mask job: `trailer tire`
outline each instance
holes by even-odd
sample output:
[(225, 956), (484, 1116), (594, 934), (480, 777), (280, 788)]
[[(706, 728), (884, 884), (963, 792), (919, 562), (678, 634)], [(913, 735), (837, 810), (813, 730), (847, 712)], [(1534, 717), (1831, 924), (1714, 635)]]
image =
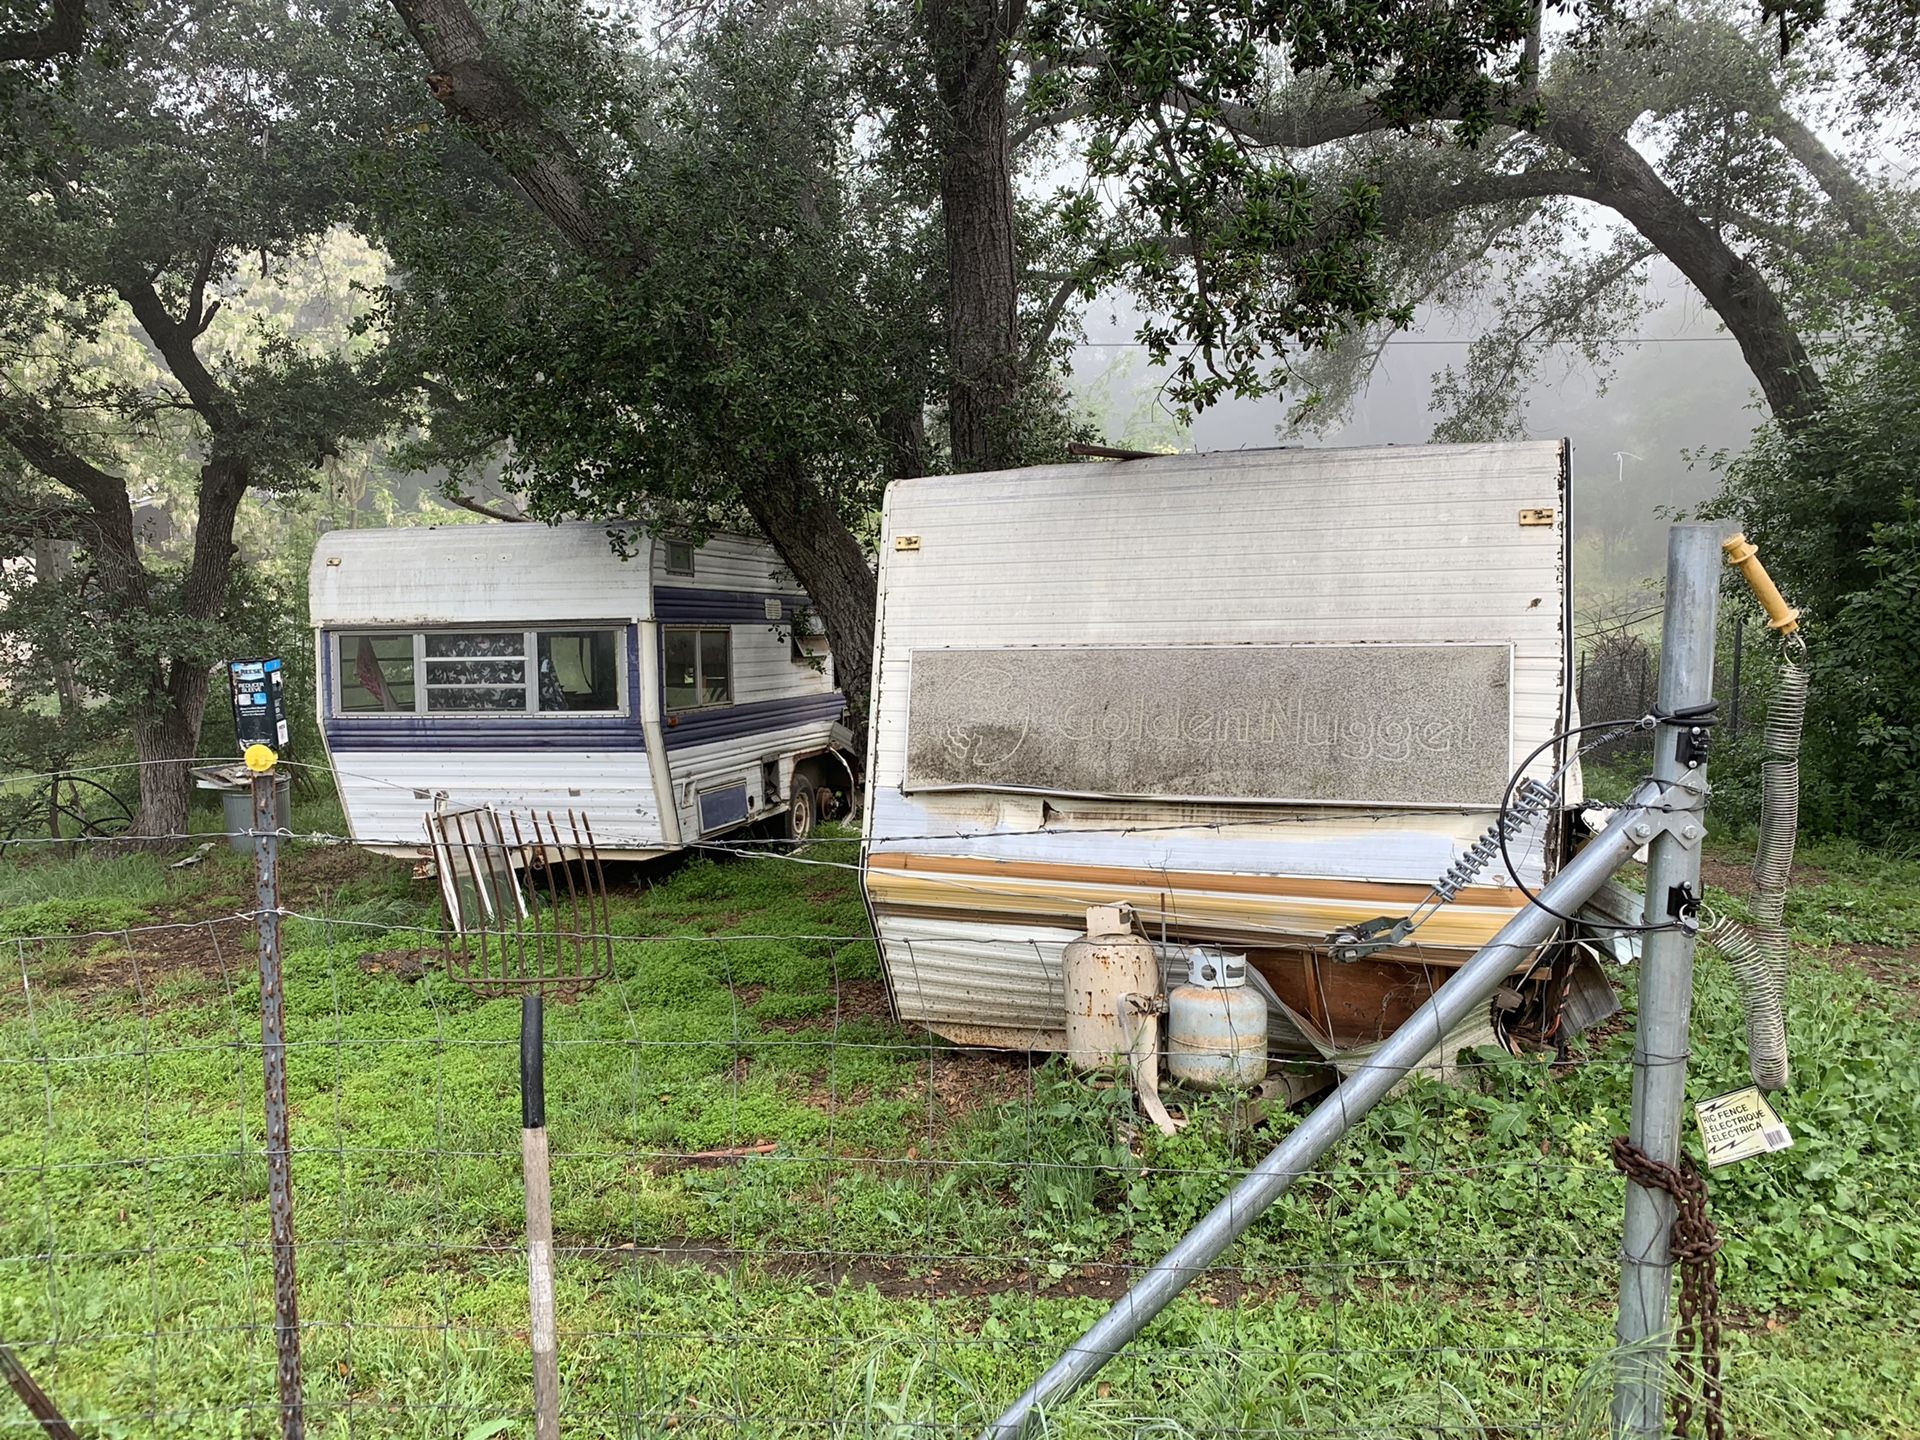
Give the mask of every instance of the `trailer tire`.
[(812, 838), (818, 826), (818, 805), (815, 793), (813, 777), (804, 771), (796, 771), (786, 814), (785, 837), (796, 844), (804, 843)]

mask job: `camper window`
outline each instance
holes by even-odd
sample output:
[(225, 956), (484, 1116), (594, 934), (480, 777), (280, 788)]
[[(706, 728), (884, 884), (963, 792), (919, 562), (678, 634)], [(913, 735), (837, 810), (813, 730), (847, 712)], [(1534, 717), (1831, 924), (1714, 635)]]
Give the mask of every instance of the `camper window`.
[(426, 708), (428, 712), (514, 711), (527, 709), (526, 663), (523, 632), (470, 632), (462, 633), (429, 633), (425, 638), (425, 672)]
[(530, 712), (618, 714), (621, 708), (621, 631), (613, 629), (344, 633), (334, 636), (338, 688), (335, 714), (350, 715), (389, 713), (523, 715)]
[(413, 635), (384, 633), (380, 634), (343, 634), (338, 636), (339, 712), (344, 713), (413, 712), (415, 704)]
[(614, 631), (579, 631), (539, 632), (537, 638), (539, 676), (538, 707), (541, 711), (614, 711), (618, 709), (617, 650)]
[(665, 572), (671, 575), (690, 576), (695, 575), (695, 547), (691, 541), (668, 539), (665, 543)]
[(671, 712), (732, 704), (730, 628), (669, 628), (663, 634), (663, 674), (666, 709)]

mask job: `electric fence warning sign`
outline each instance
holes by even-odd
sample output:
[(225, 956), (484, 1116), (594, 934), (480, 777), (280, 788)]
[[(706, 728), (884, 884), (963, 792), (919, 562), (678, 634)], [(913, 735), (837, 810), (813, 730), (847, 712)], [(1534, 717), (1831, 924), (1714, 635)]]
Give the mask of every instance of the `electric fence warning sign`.
[(1696, 1103), (1694, 1110), (1709, 1168), (1718, 1167), (1757, 1155), (1791, 1148), (1793, 1140), (1785, 1125), (1757, 1087), (1748, 1086)]

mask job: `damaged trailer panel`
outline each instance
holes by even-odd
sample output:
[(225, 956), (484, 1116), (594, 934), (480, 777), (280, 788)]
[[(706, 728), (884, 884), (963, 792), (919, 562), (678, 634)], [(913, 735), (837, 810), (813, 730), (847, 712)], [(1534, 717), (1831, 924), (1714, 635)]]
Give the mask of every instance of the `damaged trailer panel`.
[[(1406, 941), (1349, 964), (1329, 957), (1327, 936), (1373, 917), (1406, 915), (1495, 819), (1512, 765), (1571, 723), (1566, 445), (1526, 444), (1236, 452), (897, 481), (885, 501), (863, 878), (899, 1015), (959, 1042), (1051, 1050), (1064, 1045), (1060, 953), (1092, 905), (1131, 903), (1173, 975), (1190, 943), (1245, 949), (1267, 993), (1275, 1055), (1341, 1055), (1381, 1040), (1525, 903), (1496, 862)], [(1550, 813), (1518, 833), (1511, 849), (1532, 886), (1554, 871), (1560, 816)], [(1530, 966), (1522, 989), (1542, 1030), (1554, 996), (1570, 989)], [(1547, 779), (1560, 762), (1550, 745), (1528, 772)]]

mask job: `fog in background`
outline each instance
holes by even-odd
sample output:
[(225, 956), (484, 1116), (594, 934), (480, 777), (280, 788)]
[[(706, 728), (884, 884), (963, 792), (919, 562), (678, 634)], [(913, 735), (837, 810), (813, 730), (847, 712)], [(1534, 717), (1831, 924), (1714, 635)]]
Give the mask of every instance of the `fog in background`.
[[(1568, 347), (1549, 352), (1527, 394), (1527, 433), (1533, 437), (1571, 440), (1576, 587), (1588, 599), (1621, 593), (1664, 568), (1665, 522), (1661, 507), (1689, 508), (1717, 493), (1719, 481), (1710, 459), (1717, 452), (1738, 453), (1765, 416), (1737, 345), (1672, 270), (1653, 273), (1647, 293), (1659, 306), (1635, 328), (1638, 343), (1622, 345), (1604, 387), (1584, 359)], [(1138, 317), (1125, 303), (1102, 298), (1086, 316), (1087, 343), (1075, 354), (1074, 385), (1110, 443), (1148, 448), (1236, 449), (1288, 444), (1353, 445), (1426, 443), (1439, 416), (1429, 408), (1433, 374), (1464, 359), (1472, 323), (1456, 315), (1422, 317), (1415, 328), (1393, 339), (1368, 388), (1342, 423), (1314, 434), (1286, 433), (1288, 397), (1229, 401), (1205, 412), (1184, 432), (1157, 394), (1165, 372), (1155, 372), (1133, 339)]]

